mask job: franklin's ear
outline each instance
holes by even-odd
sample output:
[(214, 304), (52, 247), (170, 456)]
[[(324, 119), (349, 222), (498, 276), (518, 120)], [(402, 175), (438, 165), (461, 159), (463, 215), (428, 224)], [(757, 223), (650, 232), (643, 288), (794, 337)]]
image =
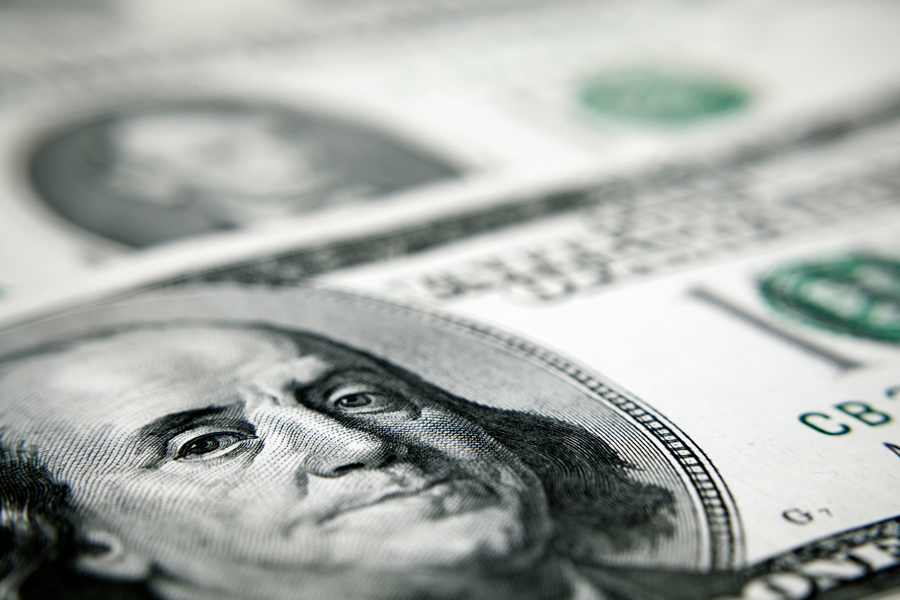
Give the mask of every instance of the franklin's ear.
[(142, 555), (127, 551), (119, 536), (104, 530), (91, 530), (86, 532), (82, 532), (80, 548), (75, 561), (75, 568), (80, 572), (102, 578), (124, 581), (143, 581), (149, 576), (151, 569), (151, 561)]

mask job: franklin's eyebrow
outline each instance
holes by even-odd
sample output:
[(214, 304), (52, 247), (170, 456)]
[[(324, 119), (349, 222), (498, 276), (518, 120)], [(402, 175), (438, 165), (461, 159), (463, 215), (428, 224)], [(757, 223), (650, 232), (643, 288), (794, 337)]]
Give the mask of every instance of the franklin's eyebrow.
[(165, 415), (141, 427), (135, 435), (136, 454), (140, 455), (150, 452), (151, 459), (142, 468), (156, 468), (165, 457), (167, 445), (172, 438), (182, 433), (201, 426), (210, 426), (239, 431), (251, 435), (255, 435), (255, 428), (243, 418), (242, 405), (214, 406)]
[(340, 369), (335, 369), (325, 373), (314, 381), (291, 385), (290, 391), (299, 404), (318, 411), (315, 401), (310, 401), (309, 395), (317, 391), (323, 393), (342, 384), (355, 383), (354, 379), (360, 379), (359, 383), (388, 387), (383, 380), (384, 376), (376, 370), (367, 366), (353, 366)]
[(217, 416), (227, 411), (228, 407), (209, 406), (205, 408), (169, 414), (157, 419), (142, 427), (138, 430), (137, 435), (141, 440), (166, 440), (173, 436), (208, 422), (209, 417)]

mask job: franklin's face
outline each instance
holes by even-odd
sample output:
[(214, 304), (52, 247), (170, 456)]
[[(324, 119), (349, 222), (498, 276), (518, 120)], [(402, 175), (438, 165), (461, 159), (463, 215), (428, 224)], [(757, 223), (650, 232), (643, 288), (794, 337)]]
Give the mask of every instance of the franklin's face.
[(300, 574), (308, 584), (331, 572), (348, 585), (355, 570), (374, 573), (444, 571), (492, 564), (521, 565), (539, 553), (547, 534), (546, 506), (539, 481), (519, 460), (476, 425), (444, 407), (427, 392), (391, 374), (364, 356), (320, 341), (259, 330), (195, 326), (121, 333), (109, 338), (83, 342), (63, 352), (26, 359), (9, 370), (0, 385), (5, 423), (13, 423), (17, 435), (35, 447), (55, 477), (70, 485), (71, 503), (83, 518), (82, 528), (107, 532), (128, 556), (137, 556), (172, 581), (186, 581), (208, 589), (275, 597)]

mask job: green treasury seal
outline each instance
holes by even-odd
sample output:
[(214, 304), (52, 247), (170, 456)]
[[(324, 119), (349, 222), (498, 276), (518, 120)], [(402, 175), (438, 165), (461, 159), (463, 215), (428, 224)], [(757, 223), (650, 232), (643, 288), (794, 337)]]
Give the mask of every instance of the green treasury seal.
[(854, 253), (830, 260), (786, 266), (771, 272), (760, 281), (760, 290), (771, 306), (780, 312), (805, 322), (835, 331), (861, 337), (896, 343), (900, 342), (900, 262), (894, 259), (861, 253)]
[(750, 92), (741, 86), (713, 74), (689, 71), (684, 69), (634, 68), (598, 74), (586, 82), (581, 91), (581, 102), (592, 112), (603, 116), (664, 126), (680, 126), (736, 112), (746, 108), (750, 101)]

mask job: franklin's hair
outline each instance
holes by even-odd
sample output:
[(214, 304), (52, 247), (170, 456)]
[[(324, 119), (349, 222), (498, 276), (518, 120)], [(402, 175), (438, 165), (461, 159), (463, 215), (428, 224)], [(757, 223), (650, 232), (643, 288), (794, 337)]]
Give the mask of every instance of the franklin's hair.
[[(634, 467), (623, 461), (608, 444), (582, 427), (544, 416), (483, 406), (455, 396), (386, 361), (319, 336), (260, 325), (241, 326), (228, 323), (192, 322), (174, 325), (132, 327), (83, 338), (16, 358), (63, 352), (77, 343), (111, 337), (131, 329), (166, 329), (180, 325), (200, 325), (268, 331), (295, 340), (299, 345), (336, 348), (361, 355), (458, 415), (473, 422), (524, 462), (542, 482), (553, 524), (552, 550), (579, 562), (602, 562), (602, 556), (648, 544), (673, 533), (674, 494), (660, 486), (638, 482), (627, 475)], [(154, 598), (144, 585), (107, 582), (74, 572), (70, 567), (78, 552), (91, 552), (92, 548), (79, 545), (77, 530), (78, 517), (67, 503), (67, 487), (42, 466), (38, 453), (12, 446), (0, 436), (0, 600), (29, 600), (33, 598), (146, 600)]]

